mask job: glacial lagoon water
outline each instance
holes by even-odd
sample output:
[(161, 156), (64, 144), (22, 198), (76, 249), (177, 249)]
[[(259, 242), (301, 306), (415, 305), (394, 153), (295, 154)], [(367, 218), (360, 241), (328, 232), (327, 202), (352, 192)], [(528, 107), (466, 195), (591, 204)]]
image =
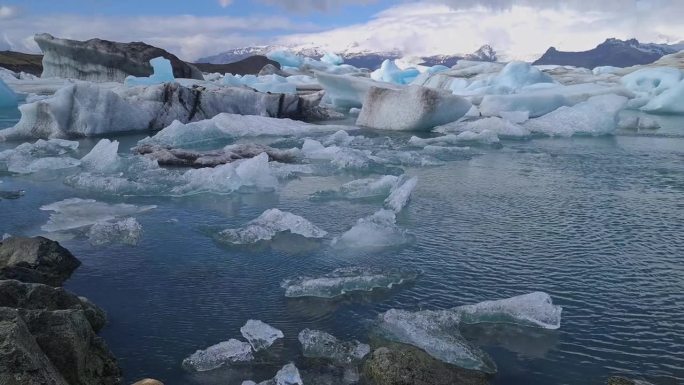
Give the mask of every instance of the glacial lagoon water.
[[(545, 290), (564, 308), (561, 329), (548, 331), (506, 326), (482, 325), (467, 331), (468, 337), (491, 354), (499, 369), (492, 383), (504, 385), (554, 384), (600, 384), (611, 374), (642, 377), (660, 385), (684, 382), (684, 120), (664, 117), (661, 130), (644, 132), (622, 131), (613, 136), (503, 140), (502, 146), (472, 145), (470, 150), (451, 153), (442, 166), (404, 167), (405, 172), (420, 179), (407, 208), (398, 215), (397, 224), (409, 232), (413, 241), (403, 246), (377, 250), (353, 251), (330, 247), (331, 239), (382, 207), (382, 199), (356, 201), (308, 199), (317, 191), (332, 189), (368, 174), (337, 172), (329, 176), (301, 177), (282, 184), (278, 192), (178, 197), (120, 197), (84, 192), (63, 184), (65, 171), (19, 176), (0, 173), (0, 190), (25, 190), (25, 195), (15, 200), (0, 200), (0, 234), (38, 235), (50, 214), (39, 207), (72, 197), (158, 207), (135, 216), (145, 232), (138, 246), (113, 245), (95, 247), (81, 237), (61, 241), (84, 263), (66, 284), (67, 288), (92, 300), (107, 311), (110, 321), (102, 334), (123, 368), (127, 383), (149, 375), (170, 384), (239, 384), (242, 379), (264, 380), (272, 377), (281, 366), (300, 357), (297, 335), (303, 328), (322, 329), (342, 339), (366, 340), (376, 315), (391, 308), (412, 310), (445, 308)], [(286, 299), (280, 282), (299, 275), (320, 275), (345, 266), (404, 267), (422, 270), (422, 274), (414, 283), (365, 295), (352, 295), (332, 300)], [(181, 361), (196, 350), (240, 336), (239, 328), (249, 319), (259, 319), (284, 331), (285, 340), (276, 344), (270, 363), (257, 367), (190, 375), (181, 368)], [(215, 228), (239, 228), (271, 207), (301, 215), (330, 234), (320, 242), (282, 235), (266, 245), (229, 247), (215, 242), (210, 235)], [(410, 133), (363, 132), (354, 134), (389, 136), (395, 144), (407, 143)], [(118, 136), (123, 154), (145, 135)], [(80, 140), (84, 155), (99, 139)], [(6, 112), (0, 125), (11, 125), (16, 116)], [(0, 151), (18, 144), (0, 142)]]

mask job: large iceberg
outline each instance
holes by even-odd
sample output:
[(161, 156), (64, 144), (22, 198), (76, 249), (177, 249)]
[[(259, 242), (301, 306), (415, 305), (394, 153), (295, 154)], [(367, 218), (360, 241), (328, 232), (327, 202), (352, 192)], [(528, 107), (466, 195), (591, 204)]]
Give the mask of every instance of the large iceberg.
[(283, 118), (303, 118), (318, 105), (321, 96), (280, 95), (263, 93), (236, 87), (221, 87), (206, 89), (185, 87), (177, 83), (169, 83), (140, 87), (129, 87), (121, 86), (109, 88), (89, 83), (77, 83), (62, 88), (49, 98), (20, 106), (21, 120), (13, 127), (0, 131), (0, 139), (23, 138), (45, 138), (75, 136), (89, 136), (117, 132), (162, 129), (175, 121), (192, 122), (211, 118), (221, 113), (228, 113)]
[(275, 341), (284, 337), (283, 332), (259, 320), (248, 320), (244, 326), (240, 330), (242, 335), (250, 344), (255, 352), (269, 348)]
[(18, 97), (13, 90), (8, 87), (2, 79), (0, 79), (0, 108), (16, 107), (18, 104)]
[(252, 244), (261, 241), (271, 240), (277, 235), (284, 232), (300, 235), (307, 238), (322, 238), (326, 236), (327, 232), (317, 227), (307, 220), (294, 214), (276, 209), (270, 209), (261, 214), (259, 217), (249, 222), (245, 227), (237, 229), (227, 229), (222, 231), (217, 235), (217, 239), (222, 242), (233, 244)]
[(464, 116), (472, 107), (471, 103), (464, 98), (441, 91), (419, 86), (412, 85), (400, 90), (372, 87), (368, 92), (359, 116), (357, 120), (357, 125), (378, 129), (395, 130), (428, 130), (436, 126), (455, 121)]
[(305, 276), (283, 281), (281, 285), (285, 290), (285, 297), (308, 297), (331, 298), (341, 296), (347, 293), (362, 291), (371, 291), (377, 288), (389, 288), (417, 279), (418, 272), (408, 269), (391, 269), (387, 270), (372, 268), (353, 267), (351, 268), (341, 268), (319, 277), (309, 277)]
[(617, 126), (617, 113), (627, 105), (627, 98), (616, 95), (603, 95), (593, 97), (586, 101), (571, 107), (564, 106), (550, 113), (538, 118), (530, 120), (523, 125), (527, 129), (534, 132), (551, 136), (571, 136), (575, 134), (596, 135), (611, 134)]
[(240, 341), (235, 339), (230, 340), (211, 346), (204, 350), (199, 350), (183, 360), (182, 365), (185, 369), (199, 372), (213, 370), (228, 364), (252, 361), (253, 357), (252, 347), (249, 343)]
[(341, 341), (332, 335), (323, 331), (318, 330), (304, 329), (298, 334), (298, 339), (302, 347), (303, 355), (308, 358), (319, 358), (331, 360), (333, 363), (349, 365), (356, 362), (360, 362), (364, 357), (370, 353), (370, 346), (362, 343), (357, 340), (349, 341)]
[(351, 108), (357, 108), (362, 106), (371, 87), (376, 87), (397, 90), (401, 89), (401, 86), (388, 83), (379, 82), (365, 77), (346, 75), (337, 75), (320, 72), (316, 72), (315, 74), (318, 81), (325, 90), (326, 93), (323, 101), (332, 105), (337, 108), (347, 110)]
[(126, 77), (124, 84), (128, 86), (150, 85), (167, 83), (175, 81), (171, 64), (171, 62), (163, 57), (157, 57), (150, 60), (149, 62), (153, 69), (153, 74), (148, 77), (140, 77), (130, 76)]

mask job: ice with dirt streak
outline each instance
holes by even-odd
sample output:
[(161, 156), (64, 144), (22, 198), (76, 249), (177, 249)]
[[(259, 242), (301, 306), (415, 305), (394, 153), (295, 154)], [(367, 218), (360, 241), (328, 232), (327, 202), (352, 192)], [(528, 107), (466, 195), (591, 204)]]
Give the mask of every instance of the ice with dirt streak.
[(268, 209), (257, 218), (251, 221), (244, 227), (236, 229), (226, 229), (218, 233), (217, 239), (222, 242), (239, 245), (252, 244), (262, 241), (267, 241), (273, 239), (276, 235), (286, 232), (299, 235), (308, 238), (324, 238), (328, 233), (302, 217), (288, 212), (284, 212), (278, 209)]
[(285, 290), (285, 297), (307, 297), (330, 298), (338, 297), (353, 292), (367, 292), (381, 288), (391, 288), (398, 285), (415, 280), (418, 276), (418, 272), (410, 269), (386, 269), (355, 267), (349, 268), (340, 268), (319, 277), (313, 277), (303, 276), (283, 281), (281, 285)]

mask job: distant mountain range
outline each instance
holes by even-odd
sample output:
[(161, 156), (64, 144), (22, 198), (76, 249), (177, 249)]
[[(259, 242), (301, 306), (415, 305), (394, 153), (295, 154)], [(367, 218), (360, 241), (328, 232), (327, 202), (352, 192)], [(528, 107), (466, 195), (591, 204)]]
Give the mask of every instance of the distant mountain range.
[(569, 52), (559, 51), (553, 47), (549, 48), (545, 54), (532, 64), (539, 65), (567, 65), (592, 69), (601, 66), (627, 67), (635, 65), (649, 64), (659, 59), (663, 56), (684, 50), (684, 43), (674, 44), (675, 45), (647, 43), (640, 43), (637, 39), (622, 40), (610, 38), (593, 49), (581, 52)]
[[(201, 58), (197, 60), (198, 63), (221, 64), (226, 64), (233, 63), (254, 55), (265, 55), (276, 50), (287, 50), (303, 56), (318, 59), (326, 53), (326, 50), (319, 48), (295, 48), (283, 46), (269, 45), (271, 46), (257, 46), (238, 48), (234, 49), (212, 56)], [(361, 68), (377, 69), (385, 59), (395, 60), (405, 56), (400, 50), (386, 51), (349, 51), (337, 53), (344, 58), (345, 63)], [(497, 56), (495, 51), (490, 45), (485, 45), (472, 54), (439, 55), (419, 58), (420, 64), (432, 66), (439, 64), (449, 66), (455, 65), (457, 61), (463, 59), (481, 61), (488, 61), (492, 62), (497, 60)]]

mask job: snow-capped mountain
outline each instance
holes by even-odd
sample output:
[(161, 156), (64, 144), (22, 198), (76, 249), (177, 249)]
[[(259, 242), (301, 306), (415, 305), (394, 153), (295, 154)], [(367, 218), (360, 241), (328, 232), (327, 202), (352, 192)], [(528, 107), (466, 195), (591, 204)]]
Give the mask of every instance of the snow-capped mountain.
[(626, 67), (635, 65), (648, 64), (660, 59), (662, 56), (674, 53), (684, 49), (684, 44), (681, 43), (672, 45), (665, 44), (645, 43), (640, 43), (637, 39), (622, 40), (613, 38), (609, 38), (595, 48), (587, 51), (579, 52), (569, 52), (559, 51), (553, 47), (549, 48), (541, 58), (534, 62), (535, 65), (570, 65), (592, 69), (599, 66), (605, 66)]
[[(324, 48), (310, 46), (302, 47), (289, 47), (281, 45), (270, 45), (266, 46), (255, 46), (232, 49), (228, 51), (212, 56), (201, 58), (196, 62), (200, 63), (223, 64), (231, 63), (256, 55), (265, 55), (272, 51), (281, 50), (287, 50), (300, 55), (317, 59), (323, 56), (327, 52)], [(379, 67), (383, 61), (387, 59), (394, 60), (404, 57), (404, 53), (400, 50), (382, 51), (358, 50), (353, 47), (342, 52), (335, 52), (345, 59), (345, 63), (361, 68), (365, 68), (374, 69)], [(435, 65), (439, 64), (449, 66), (453, 66), (457, 61), (462, 59), (482, 61), (497, 61), (497, 56), (495, 51), (490, 45), (486, 45), (479, 48), (476, 52), (469, 54), (439, 55), (420, 58), (420, 64), (429, 65)]]

